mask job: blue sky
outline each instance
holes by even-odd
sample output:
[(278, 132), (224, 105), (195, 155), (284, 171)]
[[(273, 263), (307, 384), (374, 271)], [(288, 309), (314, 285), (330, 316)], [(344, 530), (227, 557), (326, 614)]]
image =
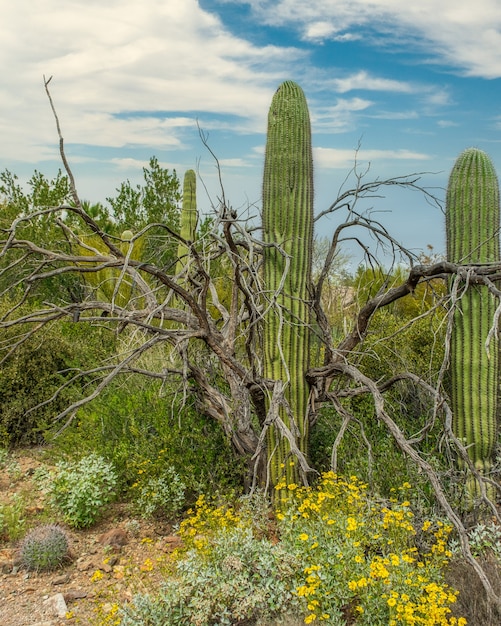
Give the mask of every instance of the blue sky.
[[(249, 205), (259, 207), (267, 112), (274, 91), (284, 79), (296, 80), (308, 97), (312, 122), (316, 182), (316, 212), (324, 210), (334, 199), (353, 166), (357, 146), (360, 166), (371, 165), (366, 180), (424, 171), (423, 184), (434, 187), (441, 198), (455, 157), (471, 145), (486, 150), (501, 173), (501, 4), (495, 0), (422, 0), (410, 4), (397, 0), (301, 0), (106, 0), (17, 0), (2, 7), (0, 55), (3, 70), (0, 85), (0, 169), (9, 169), (25, 181), (35, 168), (52, 177), (60, 166), (54, 122), (43, 88), (43, 75), (52, 76), (51, 89), (63, 130), (68, 155), (81, 197), (96, 202), (113, 195), (122, 180), (141, 181), (143, 167), (154, 154), (165, 167), (175, 168), (180, 178), (187, 168), (197, 168), (212, 198), (219, 194), (215, 164), (199, 139), (197, 122), (207, 134), (210, 146), (220, 160), (226, 196), (242, 214)], [(444, 250), (443, 215), (413, 192), (375, 200), (361, 208), (374, 208), (388, 229), (407, 246), (418, 251), (431, 244), (438, 253)], [(317, 223), (317, 235), (329, 235), (338, 220), (334, 217)], [(210, 204), (200, 185), (199, 206), (208, 210)]]

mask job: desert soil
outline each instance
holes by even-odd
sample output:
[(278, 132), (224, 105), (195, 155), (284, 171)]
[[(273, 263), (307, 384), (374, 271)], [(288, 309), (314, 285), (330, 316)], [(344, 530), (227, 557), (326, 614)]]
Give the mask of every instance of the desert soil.
[[(37, 573), (27, 571), (17, 565), (16, 554), (19, 542), (10, 542), (0, 536), (0, 626), (55, 626), (77, 624), (90, 626), (115, 623), (117, 618), (113, 616), (117, 605), (130, 601), (135, 593), (153, 591), (158, 588), (169, 562), (169, 554), (179, 543), (170, 526), (160, 521), (153, 522), (132, 516), (124, 504), (111, 505), (98, 523), (90, 529), (76, 531), (63, 524), (46, 509), (42, 495), (33, 482), (33, 471), (44, 463), (42, 450), (27, 450), (13, 453), (12, 458), (17, 464), (17, 473), (0, 468), (0, 502), (11, 503), (14, 494), (23, 494), (29, 503), (25, 518), (25, 530), (43, 523), (58, 523), (67, 531), (70, 541), (71, 561), (55, 572)], [(57, 608), (57, 600), (65, 602)]]

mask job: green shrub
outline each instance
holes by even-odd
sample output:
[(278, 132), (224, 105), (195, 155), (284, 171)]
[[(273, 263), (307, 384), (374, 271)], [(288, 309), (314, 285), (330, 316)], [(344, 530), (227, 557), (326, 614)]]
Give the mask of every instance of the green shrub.
[(244, 500), (235, 507), (212, 504), (202, 495), (179, 528), (186, 549), (178, 553), (175, 568), (158, 594), (136, 596), (130, 605), (124, 608), (121, 626), (163, 626), (207, 624), (265, 624), (270, 619), (293, 613), (304, 618), (304, 624), (321, 622), (333, 626), (352, 624), (371, 626), (390, 626), (425, 623), (429, 626), (463, 626), (464, 619), (452, 616), (451, 609), (457, 598), (457, 593), (445, 583), (444, 573), (451, 555), (447, 545), (451, 527), (439, 519), (416, 521), (407, 498), (412, 487), (407, 483), (395, 490), (391, 499), (379, 500), (370, 497), (364, 484), (353, 477), (347, 480), (327, 472), (315, 487), (309, 488), (288, 485), (289, 499), (274, 521), (270, 519), (261, 501)]
[(105, 506), (113, 500), (116, 494), (117, 476), (111, 464), (97, 454), (91, 454), (75, 462), (59, 462), (46, 483), (49, 498), (52, 504), (61, 511), (67, 523), (76, 528), (90, 527), (95, 522)]
[[(370, 483), (372, 490), (386, 497), (390, 495), (391, 489), (409, 480), (419, 492), (424, 505), (428, 509), (434, 507), (434, 497), (425, 477), (419, 474), (411, 462), (403, 456), (386, 426), (377, 419), (372, 397), (368, 394), (347, 398), (341, 398), (341, 402), (354, 419), (350, 423), (338, 448), (336, 472), (346, 475), (356, 474), (361, 479)], [(440, 314), (425, 317), (401, 331), (408, 320), (386, 310), (381, 310), (375, 314), (357, 364), (360, 369), (374, 380), (385, 381), (397, 374), (411, 371), (433, 385), (441, 365), (444, 352), (444, 324)], [(408, 439), (413, 439), (433, 417), (435, 408), (434, 399), (415, 383), (403, 380), (397, 383), (385, 392), (385, 408)], [(320, 471), (327, 471), (331, 469), (332, 448), (342, 424), (342, 418), (333, 407), (326, 406), (321, 411), (311, 432), (310, 451), (313, 466)], [(435, 420), (433, 427), (424, 431), (422, 441), (416, 445), (436, 467), (440, 474), (444, 474), (450, 470), (450, 459), (444, 454), (443, 439), (443, 425), (440, 420)], [(350, 384), (344, 379), (340, 384)]]
[(0, 503), (0, 539), (7, 541), (15, 541), (21, 537), (24, 531), (26, 525), (25, 514), (25, 503), (23, 498), (18, 494), (13, 494), (11, 502)]
[(138, 479), (132, 486), (131, 490), (135, 496), (134, 501), (135, 507), (142, 517), (148, 518), (160, 513), (171, 519), (175, 517), (180, 511), (185, 500), (185, 486), (179, 476), (173, 468), (169, 466), (164, 467), (159, 475), (151, 474), (147, 469), (151, 464), (148, 459), (141, 464), (144, 466), (138, 469)]
[(29, 570), (38, 571), (50, 571), (59, 568), (65, 561), (68, 557), (69, 543), (67, 535), (62, 528), (56, 525), (45, 525), (35, 528), (27, 534), (22, 543), (20, 549), (21, 560), (24, 567)]
[(119, 378), (93, 402), (80, 410), (74, 422), (54, 442), (53, 454), (71, 454), (75, 447), (84, 454), (94, 452), (112, 461), (119, 478), (119, 488), (124, 495), (134, 500), (137, 488), (131, 487), (138, 482), (138, 471), (143, 470), (145, 476), (160, 477), (167, 466), (173, 467), (185, 486), (187, 497), (192, 499), (201, 492), (229, 491), (242, 485), (244, 473), (244, 461), (237, 458), (218, 424), (200, 413), (191, 404), (182, 405), (175, 390), (167, 386), (163, 388), (153, 381), (136, 376), (127, 378), (127, 385)]
[(298, 558), (302, 580), (295, 592), (306, 601), (307, 614), (304, 623), (311, 623), (317, 620), (336, 625), (344, 624), (348, 614), (353, 615), (357, 625), (377, 626), (395, 626), (399, 623), (409, 624), (422, 623), (441, 626), (467, 623), (451, 616), (451, 607), (456, 601), (458, 593), (446, 585), (444, 575), (451, 553), (447, 545), (452, 527), (440, 520), (427, 520), (417, 525), (407, 496), (412, 486), (405, 482), (390, 500), (376, 500), (370, 497), (364, 484), (354, 477), (345, 480), (331, 472), (326, 474), (315, 488), (305, 489), (289, 485), (291, 492), (289, 501), (278, 514), (282, 541)]
[(161, 626), (178, 626), (196, 624), (230, 624), (243, 623), (247, 620), (267, 619), (298, 607), (299, 603), (294, 593), (296, 572), (292, 555), (286, 552), (280, 544), (274, 545), (267, 538), (255, 539), (251, 528), (237, 527), (224, 529), (216, 534), (209, 546), (203, 549), (191, 548), (178, 564), (174, 577), (166, 582), (157, 598), (153, 599), (146, 596), (135, 597), (132, 607), (127, 609), (121, 622), (122, 626), (156, 625)]
[[(83, 376), (72, 380), (76, 371), (92, 367), (105, 356), (112, 343), (112, 335), (104, 330), (67, 322), (59, 322), (47, 326), (21, 343), (14, 352), (8, 353), (12, 346), (32, 329), (29, 325), (0, 329), (0, 359), (4, 359), (0, 379), (0, 446), (8, 447), (43, 443), (56, 415), (73, 402), (81, 398), (92, 376)], [(4, 299), (0, 304), (0, 315), (6, 312), (10, 303)], [(29, 313), (29, 307), (24, 306), (24, 312)], [(57, 422), (57, 429), (62, 425)]]

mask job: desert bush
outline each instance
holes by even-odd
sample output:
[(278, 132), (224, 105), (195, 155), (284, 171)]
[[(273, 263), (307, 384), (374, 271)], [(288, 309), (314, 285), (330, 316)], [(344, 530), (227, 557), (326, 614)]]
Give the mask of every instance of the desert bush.
[(139, 471), (143, 470), (143, 476), (160, 477), (166, 466), (173, 467), (186, 488), (186, 495), (193, 501), (200, 492), (228, 491), (238, 487), (243, 483), (244, 468), (243, 461), (236, 458), (220, 427), (208, 418), (200, 413), (189, 402), (183, 406), (174, 389), (162, 389), (159, 384), (136, 377), (130, 377), (125, 381), (117, 380), (94, 401), (79, 411), (77, 418), (54, 442), (53, 454), (71, 454), (76, 447), (84, 454), (96, 453), (110, 460), (113, 464), (119, 478), (119, 487), (125, 498), (136, 499), (137, 489), (131, 486), (139, 482)]
[[(136, 482), (132, 486), (131, 491), (134, 496), (134, 506), (141, 516), (146, 518), (161, 514), (168, 518), (173, 519), (179, 512), (184, 504), (186, 487), (174, 469), (170, 466), (160, 467), (160, 464), (153, 464), (150, 459), (145, 459), (139, 468)], [(164, 455), (166, 451), (160, 449), (159, 456)]]
[[(338, 448), (336, 472), (346, 475), (354, 474), (370, 484), (372, 490), (386, 497), (391, 494), (391, 489), (408, 480), (419, 493), (424, 507), (429, 511), (434, 507), (435, 500), (427, 479), (404, 457), (384, 425), (376, 417), (372, 398), (368, 394), (340, 400), (353, 418)], [(427, 382), (434, 380), (441, 366), (444, 353), (443, 322), (441, 315), (435, 314), (424, 318), (400, 331), (406, 319), (390, 311), (383, 310), (376, 313), (357, 364), (363, 372), (375, 380), (384, 381), (397, 374), (410, 371), (420, 376)], [(410, 439), (418, 435), (428, 421), (433, 422), (432, 427), (425, 430), (418, 447), (430, 460), (440, 475), (451, 483), (448, 494), (453, 500), (456, 496), (452, 479), (450, 460), (443, 445), (443, 426), (440, 420), (432, 420), (435, 408), (433, 399), (417, 385), (408, 381), (401, 381), (385, 392), (385, 407), (405, 435)], [(341, 427), (342, 419), (333, 407), (326, 406), (321, 410), (311, 433), (310, 449), (313, 466), (320, 471), (330, 471), (332, 448)]]
[(395, 626), (399, 623), (408, 624), (421, 623), (443, 625), (467, 623), (451, 615), (451, 605), (456, 602), (457, 593), (445, 583), (444, 572), (451, 554), (447, 546), (451, 527), (440, 520), (426, 520), (415, 527), (415, 518), (407, 498), (411, 487), (407, 482), (388, 500), (374, 499), (369, 496), (366, 485), (354, 477), (345, 480), (331, 472), (325, 474), (315, 489), (307, 489), (289, 485), (290, 497), (278, 514), (282, 540), (301, 562), (302, 579), (296, 591), (306, 601), (308, 613), (304, 622), (323, 621), (329, 624), (344, 624), (349, 617), (357, 624)]
[(116, 494), (117, 476), (111, 463), (96, 454), (91, 454), (76, 461), (61, 461), (57, 463), (55, 469), (49, 472), (49, 479), (45, 478), (44, 483), (50, 501), (63, 515), (66, 522), (76, 528), (83, 528), (91, 526), (95, 522), (105, 506), (115, 498)]
[[(296, 575), (294, 557), (279, 544), (274, 544), (267, 538), (256, 538), (251, 527), (241, 524), (226, 512), (221, 516), (216, 514), (214, 520), (227, 521), (210, 538), (206, 535), (196, 539), (177, 564), (172, 578), (167, 580), (158, 597), (139, 596), (134, 599), (133, 605), (126, 609), (121, 624), (125, 626), (152, 625), (229, 624), (262, 622), (299, 606), (300, 602), (294, 592)], [(196, 524), (203, 533), (205, 527), (200, 512)]]
[(0, 503), (0, 539), (13, 542), (20, 538), (24, 532), (26, 524), (25, 513), (25, 503), (23, 497), (18, 494), (14, 494), (9, 502)]
[(277, 512), (275, 520), (270, 519), (262, 500), (254, 504), (247, 498), (235, 506), (217, 505), (201, 496), (179, 528), (185, 548), (177, 552), (173, 569), (159, 595), (138, 595), (129, 606), (123, 608), (122, 626), (187, 624), (263, 624), (274, 618), (280, 623), (280, 616), (288, 614), (302, 615), (305, 623), (321, 622), (335, 626), (340, 626), (346, 623), (371, 626), (396, 626), (400, 624), (420, 624), (449, 626), (466, 624), (465, 620), (450, 611), (457, 600), (457, 592), (446, 584), (444, 576), (451, 554), (447, 545), (451, 527), (439, 519), (416, 521), (408, 499), (411, 487), (407, 483), (396, 489), (389, 500), (375, 499), (369, 496), (365, 485), (354, 477), (346, 479), (327, 472), (315, 487), (305, 488), (288, 485), (290, 496)]
[[(75, 371), (91, 366), (104, 357), (112, 345), (111, 333), (86, 326), (84, 330), (80, 325), (69, 322), (60, 322), (44, 328), (42, 334), (29, 337), (29, 326), (23, 327), (2, 329), (0, 333), (0, 356), (3, 360), (0, 381), (0, 446), (8, 447), (43, 443), (56, 415), (74, 401), (82, 397), (86, 385), (90, 380), (91, 376), (84, 376), (72, 381)], [(0, 314), (5, 313), (9, 304), (5, 299), (0, 304)], [(13, 352), (9, 352), (15, 342), (21, 341), (25, 334), (25, 339)], [(53, 402), (45, 402), (53, 397)]]

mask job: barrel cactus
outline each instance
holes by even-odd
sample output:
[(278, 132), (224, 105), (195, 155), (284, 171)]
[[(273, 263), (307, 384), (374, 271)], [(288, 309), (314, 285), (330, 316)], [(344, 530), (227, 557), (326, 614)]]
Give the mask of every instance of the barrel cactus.
[(67, 535), (59, 525), (49, 524), (36, 527), (27, 534), (21, 544), (20, 549), (20, 558), (23, 565), (26, 569), (34, 571), (50, 571), (61, 567), (68, 558), (69, 554), (69, 543)]
[[(460, 288), (465, 288), (465, 292), (455, 306), (450, 355), (451, 400), (453, 413), (453, 427), (455, 434), (467, 448), (471, 460), (480, 473), (487, 475), (491, 467), (496, 438), (499, 382), (499, 344), (496, 333), (488, 339), (496, 308), (496, 302), (486, 286), (471, 284), (467, 286), (463, 284)], [(500, 205), (498, 179), (493, 165), (488, 155), (479, 149), (471, 148), (464, 151), (458, 158), (451, 172), (447, 189), (446, 213), (447, 257), (450, 262), (468, 265), (500, 263), (499, 229), (500, 225)], [(474, 478), (470, 477), (467, 482), (470, 502), (479, 492), (479, 486)]]
[[(280, 417), (295, 438), (295, 444), (301, 452), (307, 453), (309, 391), (305, 375), (309, 364), (311, 275), (313, 239), (313, 165), (310, 120), (306, 98), (301, 88), (290, 80), (280, 85), (273, 98), (269, 112), (265, 156), (263, 190), (264, 283), (269, 300), (264, 326), (264, 377), (283, 382), (285, 398), (291, 411), (281, 408)], [(297, 483), (299, 479), (299, 468), (291, 453), (290, 442), (282, 436), (276, 426), (272, 425), (267, 432), (267, 451), (272, 484), (285, 480), (286, 484)]]

